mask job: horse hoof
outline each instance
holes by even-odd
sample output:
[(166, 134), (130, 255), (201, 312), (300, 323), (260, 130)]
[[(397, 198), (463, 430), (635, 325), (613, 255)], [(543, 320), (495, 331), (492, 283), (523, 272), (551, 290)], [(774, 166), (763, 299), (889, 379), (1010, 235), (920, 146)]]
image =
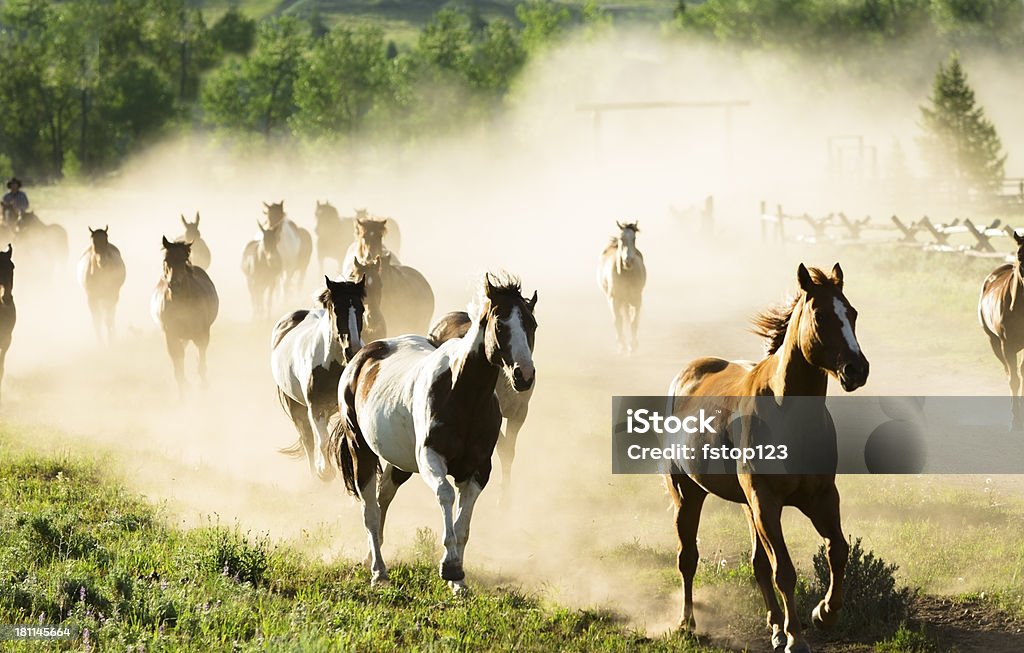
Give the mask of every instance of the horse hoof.
[(381, 587), (389, 585), (390, 583), (387, 572), (383, 571), (384, 572), (374, 572), (371, 578), (371, 587)]
[(813, 653), (812, 649), (806, 641), (800, 641), (786, 646), (785, 653)]
[(678, 626), (678, 630), (684, 634), (691, 635), (695, 636), (696, 625), (695, 620), (692, 615), (688, 618), (685, 618), (681, 620)]
[(835, 626), (838, 620), (839, 613), (829, 611), (824, 601), (822, 601), (812, 610), (811, 617), (814, 626), (823, 629), (829, 629)]
[(443, 580), (454, 582), (463, 581), (465, 576), (461, 561), (454, 562), (442, 561), (440, 568), (440, 575)]
[(463, 596), (469, 594), (469, 589), (464, 580), (458, 580), (456, 581), (448, 581), (448, 585), (451, 590), (455, 596)]
[(771, 638), (772, 646), (772, 650), (776, 653), (781, 653), (786, 650), (787, 640), (786, 634), (779, 629), (774, 631)]

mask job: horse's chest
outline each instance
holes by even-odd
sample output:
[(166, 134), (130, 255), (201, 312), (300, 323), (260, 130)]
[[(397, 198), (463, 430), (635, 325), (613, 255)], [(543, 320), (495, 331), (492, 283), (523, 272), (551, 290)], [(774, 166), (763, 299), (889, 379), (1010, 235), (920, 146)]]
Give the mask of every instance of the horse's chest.
[(443, 456), (448, 464), (448, 473), (460, 482), (484, 471), (484, 482), (490, 469), (491, 459), (499, 434), (501, 417), (496, 397), (493, 395), (468, 406), (457, 401), (450, 401), (439, 412), (432, 422), (424, 444)]

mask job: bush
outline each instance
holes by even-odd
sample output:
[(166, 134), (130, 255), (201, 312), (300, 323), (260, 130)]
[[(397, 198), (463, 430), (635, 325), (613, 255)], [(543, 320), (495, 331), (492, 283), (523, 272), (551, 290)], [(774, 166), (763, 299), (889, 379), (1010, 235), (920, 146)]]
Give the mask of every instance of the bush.
[[(897, 564), (889, 564), (871, 552), (864, 553), (860, 538), (852, 542), (846, 570), (844, 588), (844, 606), (835, 630), (837, 635), (864, 637), (873, 637), (889, 635), (898, 629), (907, 619), (915, 592), (906, 586), (898, 587), (895, 574), (898, 569)], [(815, 580), (810, 590), (817, 596), (823, 595), (829, 585), (829, 567), (823, 544), (813, 558)]]

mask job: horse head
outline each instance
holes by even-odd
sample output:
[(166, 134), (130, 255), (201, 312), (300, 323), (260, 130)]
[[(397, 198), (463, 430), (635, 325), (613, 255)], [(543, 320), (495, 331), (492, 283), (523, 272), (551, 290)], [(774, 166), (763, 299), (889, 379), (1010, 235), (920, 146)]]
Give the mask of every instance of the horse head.
[(269, 254), (277, 255), (281, 232), (280, 224), (270, 226), (265, 228), (258, 220), (257, 224), (261, 232), (261, 240), (264, 251)]
[(268, 226), (272, 227), (276, 227), (283, 223), (286, 217), (284, 210), (284, 202), (283, 200), (279, 202), (269, 204), (263, 201), (264, 213), (267, 219)]
[(1018, 247), (1017, 252), (1017, 266), (1020, 274), (1024, 275), (1024, 236), (1019, 235), (1015, 229), (1012, 233), (1014, 239)]
[(620, 233), (617, 239), (617, 261), (621, 269), (626, 270), (631, 269), (635, 263), (638, 253), (636, 246), (636, 235), (639, 231), (638, 222), (631, 222), (623, 223), (616, 221), (616, 225), (620, 229)]
[(164, 258), (163, 263), (166, 278), (171, 281), (176, 271), (183, 271), (190, 263), (191, 244), (186, 242), (173, 242), (168, 240), (165, 235), (162, 239), (162, 245), (164, 252)]
[(0, 252), (0, 294), (0, 303), (4, 303), (12, 296), (13, 288), (13, 279), (15, 266), (12, 259), (13, 253), (13, 247), (9, 242), (6, 250)]
[(485, 321), (484, 348), (488, 362), (503, 370), (515, 390), (520, 393), (532, 387), (535, 379), (535, 369), (532, 356), (534, 347), (537, 324), (533, 314), (538, 300), (536, 290), (530, 300), (523, 297), (519, 280), (512, 277), (503, 278), (493, 277), (489, 272), (484, 279), (483, 300), (480, 317)]
[(355, 221), (355, 235), (360, 244), (360, 255), (367, 260), (373, 257), (380, 256), (384, 253), (383, 239), (387, 231), (387, 219), (377, 220), (379, 219), (357, 217)]
[(99, 251), (105, 250), (109, 244), (109, 239), (108, 235), (109, 229), (109, 225), (105, 225), (102, 229), (94, 229), (88, 227), (92, 244), (94, 250)]
[(383, 286), (381, 276), (383, 265), (380, 255), (368, 260), (361, 260), (357, 257), (353, 258), (354, 277), (360, 280), (364, 287), (365, 311), (365, 324), (363, 332), (367, 339), (373, 340), (384, 336), (386, 332), (386, 326), (381, 309)]
[(200, 221), (200, 215), (198, 210), (195, 215), (195, 221), (190, 223), (182, 213), (181, 216), (181, 220), (185, 228), (185, 240), (191, 244), (200, 239), (199, 225)]
[(365, 283), (362, 279), (357, 282), (347, 281), (335, 282), (325, 275), (326, 288), (318, 299), (330, 316), (333, 336), (342, 348), (346, 365), (363, 345), (362, 337), (364, 313)]
[(336, 221), (340, 217), (337, 210), (329, 201), (321, 202), (317, 201), (316, 204), (315, 217), (318, 224), (324, 221)]
[[(837, 262), (829, 275), (816, 268), (809, 269), (802, 264), (798, 267), (797, 275), (800, 291), (793, 305), (789, 329), (796, 329), (794, 346), (798, 347), (805, 360), (838, 379), (843, 389), (849, 392), (861, 387), (866, 383), (869, 372), (869, 363), (861, 349), (855, 333), (857, 311), (843, 294), (843, 271)], [(787, 332), (786, 341), (793, 335)]]

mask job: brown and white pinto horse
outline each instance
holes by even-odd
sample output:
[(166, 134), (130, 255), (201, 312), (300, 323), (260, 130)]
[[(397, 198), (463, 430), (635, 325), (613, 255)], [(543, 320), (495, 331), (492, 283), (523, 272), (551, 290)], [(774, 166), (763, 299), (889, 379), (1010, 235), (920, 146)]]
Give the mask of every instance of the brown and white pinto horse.
[(89, 227), (91, 244), (82, 255), (79, 261), (77, 272), (79, 283), (85, 290), (98, 341), (110, 343), (113, 339), (115, 330), (115, 315), (120, 292), (126, 278), (125, 266), (119, 249), (110, 243), (108, 235), (109, 227), (95, 230)]
[(184, 393), (186, 386), (184, 367), (185, 346), (190, 341), (194, 343), (198, 352), (198, 371), (201, 381), (206, 382), (206, 351), (209, 344), (211, 326), (219, 313), (219, 298), (214, 284), (204, 269), (190, 263), (190, 245), (186, 243), (170, 242), (165, 236), (161, 242), (164, 250), (163, 275), (157, 284), (151, 299), (151, 312), (154, 320), (164, 331), (167, 349), (173, 364), (175, 377), (180, 393)]
[(1020, 350), (1024, 349), (1024, 265), (1024, 237), (1014, 232), (1013, 236), (1018, 246), (1016, 264), (1003, 264), (987, 276), (982, 286), (978, 306), (979, 319), (997, 359), (1001, 362), (1008, 377), (1012, 398), (1012, 430), (1024, 428), (1024, 416), (1021, 381), (1024, 371), (1018, 359)]
[(279, 229), (280, 234), (279, 251), (281, 258), (283, 270), (283, 291), (287, 292), (301, 288), (312, 256), (313, 243), (311, 234), (286, 216), (283, 201), (271, 204), (263, 203), (267, 226), (272, 229)]
[(15, 326), (17, 317), (13, 291), (15, 267), (12, 260), (13, 250), (12, 245), (8, 244), (7, 249), (0, 252), (0, 383), (2, 383), (6, 356), (12, 341), (12, 333)]
[[(369, 545), (373, 584), (387, 580), (387, 570), (380, 552), (385, 515), (398, 487), (414, 473), (419, 473), (435, 495), (442, 512), (445, 553), (440, 564), (440, 575), (456, 593), (465, 588), (463, 564), (474, 504), (490, 476), (491, 458), (499, 434), (501, 415), (494, 390), (500, 373), (505, 372), (518, 392), (527, 390), (534, 381), (532, 349), (536, 325), (533, 315), (536, 293), (531, 300), (522, 296), (519, 282), (513, 279), (493, 280), (488, 274), (480, 297), (470, 312), (472, 324), (464, 337), (447, 341), (437, 349), (426, 336), (408, 335), (369, 343), (356, 355), (343, 374), (338, 392), (340, 414), (331, 431), (332, 449), (349, 493), (360, 497)], [(456, 491), (446, 477), (454, 477)], [(378, 470), (384, 465), (378, 487)]]
[[(496, 447), (497, 453), (502, 469), (502, 503), (508, 503), (511, 487), (511, 469), (514, 461), (517, 437), (524, 424), (528, 414), (530, 401), (535, 388), (535, 383), (524, 391), (517, 391), (507, 376), (503, 375), (497, 380), (495, 391), (502, 416), (505, 421), (505, 428), (501, 433)], [(429, 336), (437, 348), (450, 339), (465, 337), (472, 323), (469, 313), (461, 311), (449, 313), (441, 317), (430, 329)], [(532, 309), (536, 306), (535, 300)]]
[[(735, 472), (712, 474), (697, 472), (684, 473), (676, 467), (666, 481), (675, 505), (675, 521), (679, 543), (678, 564), (683, 583), (682, 629), (694, 629), (692, 588), (698, 563), (697, 534), (702, 506), (708, 493), (743, 505), (751, 532), (752, 567), (767, 608), (767, 622), (772, 631), (772, 645), (777, 650), (784, 646), (787, 653), (811, 651), (803, 637), (794, 602), (796, 573), (783, 536), (781, 517), (783, 506), (795, 506), (807, 516), (825, 541), (831, 583), (823, 600), (813, 609), (812, 621), (826, 627), (836, 624), (843, 601), (843, 581), (849, 548), (841, 526), (839, 493), (835, 484), (835, 474), (801, 475), (743, 473), (739, 466)], [(732, 362), (719, 358), (700, 358), (688, 364), (673, 380), (669, 388), (670, 408), (677, 414), (690, 411), (700, 397), (715, 397), (715, 405), (730, 413), (753, 397), (775, 397), (774, 404), (785, 406), (785, 397), (822, 397), (820, 415), (810, 416), (822, 424), (821, 446), (830, 446), (825, 440), (825, 397), (829, 375), (836, 377), (845, 391), (853, 391), (866, 383), (870, 366), (855, 336), (856, 312), (843, 293), (843, 274), (838, 262), (830, 275), (801, 264), (798, 269), (799, 292), (789, 306), (764, 312), (755, 319), (755, 330), (767, 340), (768, 356), (757, 364)], [(783, 596), (781, 610), (774, 590)], [(731, 422), (727, 413), (719, 423)]]
[(598, 270), (598, 283), (605, 295), (614, 319), (619, 350), (624, 353), (631, 353), (638, 347), (638, 331), (643, 291), (646, 281), (646, 270), (642, 253), (636, 248), (636, 235), (639, 231), (637, 222), (627, 223), (615, 222), (620, 231), (619, 236), (613, 238), (602, 253)]

